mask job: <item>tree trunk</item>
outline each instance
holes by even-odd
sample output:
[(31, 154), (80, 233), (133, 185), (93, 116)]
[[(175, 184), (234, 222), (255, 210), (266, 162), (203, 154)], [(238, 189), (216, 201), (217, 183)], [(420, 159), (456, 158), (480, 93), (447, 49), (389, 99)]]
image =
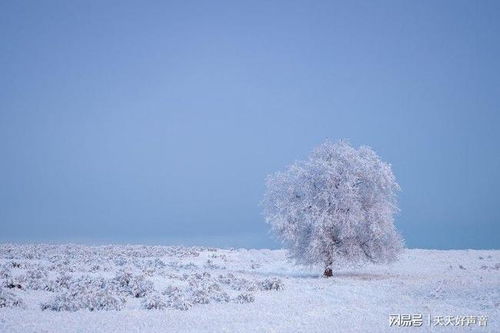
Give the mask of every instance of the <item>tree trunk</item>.
[(327, 278), (333, 276), (332, 266), (333, 262), (331, 261), (330, 261), (326, 264), (325, 269), (323, 276)]

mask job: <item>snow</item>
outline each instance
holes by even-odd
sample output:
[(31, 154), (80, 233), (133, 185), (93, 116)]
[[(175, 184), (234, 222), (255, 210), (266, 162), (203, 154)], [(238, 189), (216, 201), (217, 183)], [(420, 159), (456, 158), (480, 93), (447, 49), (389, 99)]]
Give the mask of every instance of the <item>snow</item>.
[[(0, 332), (386, 332), (403, 330), (428, 331), (457, 331), (500, 332), (500, 250), (433, 250), (405, 249), (398, 262), (388, 265), (374, 265), (336, 269), (332, 278), (321, 278), (322, 266), (297, 266), (288, 260), (284, 250), (224, 249), (201, 247), (175, 247), (131, 245), (93, 246), (69, 245), (26, 245), (0, 244)], [(487, 316), (487, 326), (471, 324), (467, 327), (434, 326), (435, 316)], [(421, 328), (389, 327), (390, 314), (422, 314), (424, 319)]]

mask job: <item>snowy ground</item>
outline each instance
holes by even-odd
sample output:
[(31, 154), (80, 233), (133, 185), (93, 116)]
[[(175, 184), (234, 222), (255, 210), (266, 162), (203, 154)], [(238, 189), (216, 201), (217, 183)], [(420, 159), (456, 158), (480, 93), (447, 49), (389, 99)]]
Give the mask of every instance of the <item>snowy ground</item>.
[[(397, 264), (338, 270), (333, 278), (320, 278), (321, 268), (295, 266), (288, 261), (283, 250), (231, 250), (191, 247), (129, 246), (23, 245), (0, 244), (0, 332), (328, 332), (457, 331), (500, 332), (500, 251), (457, 250), (453, 251), (421, 250), (406, 250)], [(408, 322), (406, 315), (417, 325), (422, 314), (422, 327), (390, 326), (391, 317), (394, 324)]]

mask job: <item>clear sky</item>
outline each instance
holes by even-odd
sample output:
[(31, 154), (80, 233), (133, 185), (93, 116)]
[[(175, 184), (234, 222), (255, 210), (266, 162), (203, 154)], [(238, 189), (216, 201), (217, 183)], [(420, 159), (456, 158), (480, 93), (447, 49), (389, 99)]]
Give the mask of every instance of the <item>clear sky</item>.
[(307, 156), (314, 147), (327, 139), (347, 138), (355, 145), (368, 144), (390, 163), (402, 188), (397, 225), (410, 248), (500, 248), (500, 1), (392, 1), (1, 1), (0, 11), (0, 241), (59, 241), (210, 244), (216, 246), (275, 247), (280, 245), (270, 237), (259, 208), (266, 175)]

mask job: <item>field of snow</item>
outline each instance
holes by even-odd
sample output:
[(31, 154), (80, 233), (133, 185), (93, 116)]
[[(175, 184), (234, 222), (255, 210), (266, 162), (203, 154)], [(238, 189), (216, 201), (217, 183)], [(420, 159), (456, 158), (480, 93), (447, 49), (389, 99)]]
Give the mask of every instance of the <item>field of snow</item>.
[[(24, 245), (0, 244), (0, 332), (329, 332), (460, 331), (500, 332), (500, 251), (472, 250), (405, 250), (398, 262), (390, 265), (337, 269), (333, 278), (321, 278), (322, 268), (296, 266), (287, 260), (285, 250), (220, 249), (200, 247), (43, 245)], [(417, 327), (402, 327), (409, 324)]]

